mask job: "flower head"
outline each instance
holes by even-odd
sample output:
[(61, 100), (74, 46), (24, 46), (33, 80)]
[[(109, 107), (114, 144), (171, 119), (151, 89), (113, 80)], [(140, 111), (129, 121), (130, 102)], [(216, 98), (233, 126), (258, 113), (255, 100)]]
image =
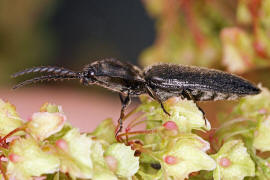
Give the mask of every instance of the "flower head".
[(215, 180), (219, 180), (221, 179), (226, 180), (230, 180), (232, 179), (237, 180), (241, 180), (245, 178), (243, 177), (250, 176), (254, 176), (255, 174), (255, 165), (250, 156), (248, 153), (246, 148), (241, 140), (233, 140), (226, 142), (221, 148), (218, 153), (212, 156), (216, 161), (217, 163), (217, 167), (214, 171), (213, 175)]

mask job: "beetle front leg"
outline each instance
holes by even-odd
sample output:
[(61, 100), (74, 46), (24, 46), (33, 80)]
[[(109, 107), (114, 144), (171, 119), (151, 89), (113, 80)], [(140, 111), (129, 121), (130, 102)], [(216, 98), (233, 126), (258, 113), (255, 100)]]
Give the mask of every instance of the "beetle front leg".
[(119, 94), (119, 95), (121, 103), (121, 111), (120, 116), (118, 120), (118, 125), (117, 127), (115, 136), (117, 137), (120, 132), (122, 131), (123, 125), (122, 119), (124, 118), (125, 112), (125, 111), (127, 107), (130, 103), (131, 101), (129, 93), (128, 94), (125, 98), (124, 95), (120, 93)]

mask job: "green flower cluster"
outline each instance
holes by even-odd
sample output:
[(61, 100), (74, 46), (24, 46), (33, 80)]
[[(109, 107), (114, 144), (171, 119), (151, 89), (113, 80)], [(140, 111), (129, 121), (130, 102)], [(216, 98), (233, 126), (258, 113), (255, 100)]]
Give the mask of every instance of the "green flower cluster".
[[(13, 106), (10, 103), (0, 100), (0, 119), (1, 123), (0, 132), (2, 137), (0, 146), (1, 152), (1, 174), (0, 179), (30, 180), (39, 177), (46, 179), (102, 179), (118, 179), (118, 177), (129, 179), (139, 170), (139, 157), (134, 157), (134, 150), (122, 143), (116, 143), (114, 136), (114, 125), (110, 119), (104, 121), (93, 134), (104, 137), (104, 139), (100, 138), (84, 133), (80, 133), (78, 129), (71, 126), (66, 120), (67, 119), (61, 107), (47, 103), (42, 106), (39, 112), (34, 113), (28, 122), (20, 119)], [(107, 135), (103, 136), (100, 129), (107, 131)], [(116, 162), (114, 164), (109, 162)]]
[[(2, 138), (0, 139), (1, 163), (0, 169), (1, 173), (0, 179), (10, 179), (29, 180), (39, 178), (56, 180), (61, 179), (92, 179), (96, 180), (119, 179), (148, 180), (152, 179), (161, 180), (165, 179), (172, 180), (197, 179), (232, 180), (253, 179), (270, 179), (270, 160), (265, 152), (270, 151), (270, 100), (270, 91), (260, 86), (262, 90), (261, 94), (244, 98), (237, 104), (232, 113), (223, 117), (227, 120), (207, 141), (197, 134), (203, 134), (207, 135), (211, 129), (210, 123), (204, 118), (202, 113), (193, 102), (179, 98), (171, 98), (163, 104), (171, 116), (165, 114), (158, 103), (145, 96), (141, 96), (142, 104), (126, 116), (137, 115), (131, 122), (125, 122), (125, 132), (120, 134), (115, 139), (115, 131), (116, 127), (111, 119), (105, 119), (92, 133), (80, 133), (78, 129), (73, 127), (67, 122), (67, 118), (60, 106), (46, 103), (41, 107), (40, 112), (34, 113), (28, 121), (23, 121), (16, 112), (15, 107), (8, 102), (0, 101), (0, 133)], [(134, 127), (143, 123), (147, 125), (144, 130), (134, 130)]]

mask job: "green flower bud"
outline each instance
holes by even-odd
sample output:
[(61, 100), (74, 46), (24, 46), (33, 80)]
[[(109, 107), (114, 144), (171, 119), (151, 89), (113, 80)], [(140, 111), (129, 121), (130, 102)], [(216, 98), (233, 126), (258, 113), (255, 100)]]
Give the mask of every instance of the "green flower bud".
[(105, 155), (106, 157), (110, 156), (116, 159), (117, 163), (116, 174), (120, 177), (126, 178), (130, 178), (132, 176), (138, 171), (139, 167), (139, 157), (135, 157), (134, 155), (135, 151), (131, 149), (131, 147), (123, 144), (117, 143), (110, 145), (109, 148), (106, 150)]
[(48, 174), (53, 173), (59, 170), (60, 161), (59, 161), (58, 157), (45, 151), (39, 147), (39, 146), (35, 141), (35, 140), (31, 138), (28, 138), (24, 139), (20, 138), (15, 140), (10, 144), (9, 155), (8, 154), (9, 159), (7, 167), (7, 174), (9, 178), (10, 179), (14, 178), (15, 179), (26, 180), (33, 179), (30, 177), (35, 176), (40, 176), (43, 174)]
[(241, 140), (232, 140), (227, 142), (226, 142), (221, 148), (218, 153), (212, 156), (216, 161), (217, 163), (217, 168), (215, 169), (213, 174), (214, 180), (241, 180), (245, 178), (243, 177), (250, 176), (255, 176), (255, 165), (250, 156), (248, 153), (246, 148)]
[(23, 122), (21, 119), (18, 115), (16, 111), (16, 109), (13, 105), (8, 102), (4, 102), (4, 101), (0, 99), (0, 136), (2, 136), (2, 137), (6, 135), (13, 130), (21, 126), (22, 126)]

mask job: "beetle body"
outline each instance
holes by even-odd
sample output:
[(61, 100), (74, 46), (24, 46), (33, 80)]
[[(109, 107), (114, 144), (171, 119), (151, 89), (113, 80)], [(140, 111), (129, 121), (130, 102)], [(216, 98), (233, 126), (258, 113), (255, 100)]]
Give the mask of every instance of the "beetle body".
[(248, 95), (258, 94), (260, 91), (256, 86), (244, 79), (238, 76), (227, 73), (217, 70), (198, 67), (193, 66), (189, 66), (169, 64), (160, 64), (152, 66), (145, 69), (144, 73), (144, 77), (146, 82), (151, 89), (158, 95), (162, 102), (171, 97), (176, 96), (186, 97), (186, 93), (189, 93), (195, 101), (225, 100), (231, 100), (236, 99), (243, 96)]
[[(14, 74), (13, 77), (15, 77), (31, 73), (49, 73), (49, 75), (45, 75), (24, 81), (13, 87), (15, 89), (22, 86), (33, 83), (46, 80), (79, 79), (82, 84), (87, 86), (94, 84), (110, 89), (119, 93), (122, 106), (118, 125), (119, 129), (116, 132), (116, 137), (122, 128), (122, 121), (126, 108), (131, 103), (130, 96), (138, 96), (141, 94), (147, 94), (160, 103), (163, 110), (166, 114), (170, 115), (163, 106), (164, 101), (171, 97), (179, 96), (195, 102), (198, 101), (221, 100), (232, 100), (243, 96), (256, 94), (260, 93), (260, 89), (248, 81), (238, 76), (216, 70), (191, 66), (167, 64), (158, 64), (142, 70), (136, 66), (113, 59), (105, 59), (91, 63), (85, 66), (82, 71), (74, 71), (64, 68), (43, 66), (30, 68)], [(199, 109), (204, 113), (198, 105)]]

